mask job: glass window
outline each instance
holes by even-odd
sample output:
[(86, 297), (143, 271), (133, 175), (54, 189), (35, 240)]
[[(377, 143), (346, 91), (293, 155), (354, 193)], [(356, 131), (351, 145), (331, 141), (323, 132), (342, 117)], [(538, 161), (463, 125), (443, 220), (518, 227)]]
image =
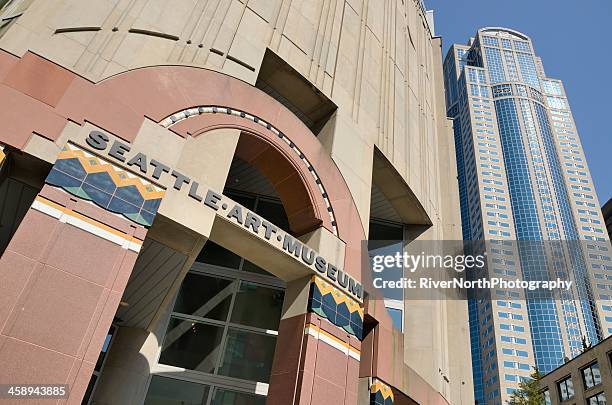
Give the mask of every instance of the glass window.
[(266, 401), (265, 397), (228, 390), (226, 389), (216, 388), (214, 394), (211, 405), (265, 405)]
[(485, 52), (489, 75), (491, 83), (495, 83), (505, 81), (505, 75), (502, 62), (502, 58), (500, 50), (496, 48), (484, 47)]
[(573, 383), (571, 377), (569, 377), (557, 383), (558, 388), (560, 397), (562, 401), (568, 400), (574, 397), (574, 390)]
[(283, 291), (277, 289), (269, 288), (250, 282), (242, 281), (237, 292), (231, 318), (231, 322), (263, 329), (274, 330), (278, 330), (280, 319), (284, 295)]
[(591, 388), (601, 383), (601, 376), (599, 366), (597, 362), (591, 364), (585, 368), (581, 370), (583, 378), (585, 389)]
[[(165, 368), (178, 367), (191, 370), (190, 381), (183, 381), (180, 372), (170, 377), (157, 374), (153, 377), (145, 404), (176, 404), (221, 405), (265, 404), (265, 396), (245, 391), (244, 384), (267, 383), (270, 377), (284, 296), (283, 283), (269, 274), (253, 265), (257, 274), (244, 268), (247, 263), (244, 259), (209, 241), (199, 256), (199, 260), (186, 276), (177, 296), (164, 338), (158, 366), (165, 372)], [(243, 381), (238, 383), (226, 376)]]
[(178, 312), (183, 314), (218, 320), (226, 320), (228, 315), (232, 296), (235, 287), (231, 280), (224, 279), (196, 273), (188, 273), (185, 278), (175, 304), (174, 312)]
[(403, 311), (400, 309), (393, 308), (387, 307), (388, 312), (391, 317), (393, 324), (398, 330), (403, 331)]
[(189, 320), (184, 320), (172, 317), (167, 330), (161, 356), (159, 362), (165, 364), (188, 369), (195, 370), (207, 373), (213, 373), (217, 363), (224, 329), (222, 326), (206, 324)]
[(562, 90), (561, 85), (559, 82), (547, 80), (543, 80), (542, 82), (545, 93), (558, 96), (562, 96)]
[(498, 39), (494, 37), (488, 36), (483, 36), (483, 43), (486, 45), (494, 46), (498, 46)]
[(550, 395), (550, 391), (548, 389), (542, 392), (543, 400), (543, 405), (552, 405), (552, 403)]
[(550, 96), (547, 96), (546, 99), (549, 106), (549, 107), (557, 109), (568, 109), (566, 101), (562, 98)]
[(587, 404), (590, 405), (606, 405), (606, 400), (605, 393), (601, 392), (597, 394), (588, 398), (587, 400)]
[(237, 329), (231, 328), (228, 332), (222, 363), (218, 373), (222, 375), (254, 381), (268, 382), (271, 370), (276, 340), (274, 335), (261, 334), (243, 331)]
[(207, 402), (210, 387), (206, 385), (195, 383), (154, 375), (151, 380), (148, 392), (145, 400), (144, 405), (201, 405)]
[(525, 53), (521, 52), (517, 52), (516, 55), (521, 72), (522, 73), (523, 81), (532, 86), (538, 88), (540, 87), (539, 80), (537, 73), (535, 62), (532, 55)]
[(527, 41), (515, 40), (514, 39), (514, 43), (515, 49), (516, 49), (520, 51), (525, 51), (529, 52), (530, 50), (529, 44)]

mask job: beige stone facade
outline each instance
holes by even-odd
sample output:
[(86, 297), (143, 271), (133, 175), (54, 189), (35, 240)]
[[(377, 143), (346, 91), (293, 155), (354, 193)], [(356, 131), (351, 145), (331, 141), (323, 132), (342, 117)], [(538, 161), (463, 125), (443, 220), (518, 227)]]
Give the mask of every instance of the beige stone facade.
[[(393, 392), (394, 403), (473, 403), (467, 307), (464, 300), (405, 302), (403, 332), (396, 330), (380, 301), (367, 299), (354, 288), (365, 274), (362, 247), (373, 219), (401, 225), (406, 244), (413, 240), (460, 240), (461, 234), (452, 124), (446, 117), (441, 60), (441, 39), (432, 33), (431, 19), (417, 0), (368, 1), (108, 0), (13, 0), (0, 9), (0, 141), (10, 166), (3, 165), (2, 180), (31, 191), (13, 201), (18, 208), (13, 231), (2, 238), (2, 268), (7, 292), (0, 319), (0, 382), (35, 382), (39, 375), (23, 368), (38, 357), (46, 357), (39, 369), (73, 388), (67, 403), (79, 403), (84, 395), (108, 327), (122, 319), (91, 399), (93, 404), (142, 404), (153, 376), (167, 377), (173, 372), (159, 358), (169, 338), (166, 329), (182, 283), (198, 263), (200, 251), (213, 242), (270, 274), (244, 276), (251, 282), (285, 289), (279, 328), (269, 333), (278, 337), (269, 381), (264, 384), (216, 379), (214, 390), (233, 388), (271, 404), (367, 403), (377, 393)], [(52, 268), (67, 280), (56, 279), (56, 289), (88, 290), (90, 309), (79, 312), (82, 324), (67, 331), (70, 348), (26, 326), (42, 316), (27, 297), (39, 293), (53, 307), (59, 297), (10, 270), (26, 266), (32, 278), (52, 275), (41, 269)], [(89, 176), (103, 166), (118, 187), (137, 186), (146, 203), (138, 215), (104, 206), (90, 194), (86, 197), (51, 176), (68, 159), (78, 159)], [(358, 338), (308, 310), (313, 288), (327, 289), (343, 299), (351, 314), (360, 313), (364, 334)], [(288, 226), (269, 233), (266, 214), (226, 195), (229, 188), (282, 203)], [(324, 275), (304, 254), (308, 249), (329, 262)], [(68, 321), (69, 307), (57, 306), (58, 325)], [(291, 240), (301, 242), (302, 256), (286, 251)], [(198, 376), (183, 367), (183, 381), (200, 381)], [(160, 201), (149, 222), (146, 201)], [(102, 251), (116, 264), (89, 273), (106, 260)], [(29, 309), (27, 321), (16, 309), (20, 304)], [(65, 243), (66, 255), (49, 247)], [(129, 381), (130, 388), (112, 389)], [(35, 251), (26, 245), (48, 246)], [(49, 231), (37, 236), (37, 226)]]

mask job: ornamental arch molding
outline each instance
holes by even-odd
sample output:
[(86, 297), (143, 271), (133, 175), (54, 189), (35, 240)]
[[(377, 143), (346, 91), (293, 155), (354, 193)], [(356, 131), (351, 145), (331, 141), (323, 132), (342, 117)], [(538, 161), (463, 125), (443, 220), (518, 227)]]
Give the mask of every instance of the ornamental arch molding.
[[(365, 233), (357, 209), (347, 185), (338, 168), (313, 133), (287, 108), (257, 88), (232, 77), (205, 69), (181, 66), (157, 66), (136, 69), (109, 78), (95, 85), (98, 92), (112, 95), (140, 115), (146, 117), (182, 137), (205, 136), (209, 130), (221, 128), (235, 128), (243, 131), (236, 154), (270, 176), (287, 210), (292, 230), (298, 234), (306, 233), (322, 226), (346, 244), (345, 267), (355, 273), (359, 272), (362, 265), (361, 241), (365, 239)], [(268, 165), (274, 161), (293, 169), (285, 175), (301, 181), (288, 182)]]

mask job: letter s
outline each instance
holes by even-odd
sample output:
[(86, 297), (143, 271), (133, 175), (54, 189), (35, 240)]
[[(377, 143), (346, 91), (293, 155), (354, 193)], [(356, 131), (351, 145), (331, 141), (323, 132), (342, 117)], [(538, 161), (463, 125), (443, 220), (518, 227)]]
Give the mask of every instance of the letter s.
[(93, 130), (89, 134), (86, 140), (86, 143), (93, 148), (97, 150), (105, 150), (108, 145), (109, 137), (101, 131)]

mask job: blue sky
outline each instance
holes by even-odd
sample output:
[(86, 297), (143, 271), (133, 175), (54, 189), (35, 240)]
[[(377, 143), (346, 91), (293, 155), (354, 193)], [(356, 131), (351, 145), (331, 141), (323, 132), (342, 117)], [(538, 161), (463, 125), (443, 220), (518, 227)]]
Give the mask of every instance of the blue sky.
[(612, 0), (425, 0), (427, 9), (434, 9), (436, 34), (442, 36), (444, 57), (450, 43), (465, 43), (481, 26), (502, 26), (518, 30), (531, 37), (537, 54), (542, 57), (546, 74), (550, 77), (563, 80), (599, 198), (602, 205), (612, 196), (612, 124), (612, 59), (612, 52), (610, 48), (612, 41)]

